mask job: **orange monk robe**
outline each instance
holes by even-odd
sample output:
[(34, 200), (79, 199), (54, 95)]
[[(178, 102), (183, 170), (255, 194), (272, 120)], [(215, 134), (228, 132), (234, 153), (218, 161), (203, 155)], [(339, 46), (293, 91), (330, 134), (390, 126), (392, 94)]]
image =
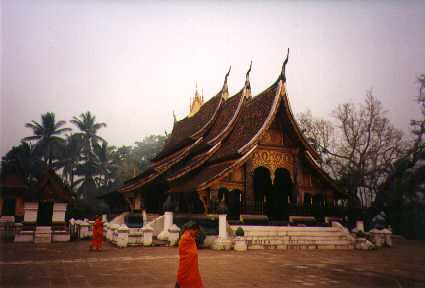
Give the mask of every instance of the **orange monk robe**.
[(198, 267), (198, 256), (196, 244), (194, 236), (191, 234), (195, 232), (188, 230), (186, 230), (181, 237), (179, 244), (179, 265), (177, 275), (177, 281), (181, 288), (200, 288), (204, 287), (201, 279)]
[(100, 250), (102, 246), (103, 238), (103, 224), (99, 217), (95, 221), (93, 228), (93, 237), (91, 245), (93, 248), (94, 246), (96, 250)]

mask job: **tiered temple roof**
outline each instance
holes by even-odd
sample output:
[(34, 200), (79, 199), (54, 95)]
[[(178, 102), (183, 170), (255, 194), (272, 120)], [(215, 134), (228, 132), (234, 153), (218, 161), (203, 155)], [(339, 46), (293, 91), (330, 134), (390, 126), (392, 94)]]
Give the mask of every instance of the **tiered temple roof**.
[(167, 181), (170, 192), (187, 192), (205, 189), (215, 180), (228, 174), (231, 170), (244, 164), (250, 157), (257, 146), (263, 132), (269, 128), (280, 109), (294, 134), (311, 167), (317, 171), (326, 181), (333, 182), (321, 168), (314, 163), (319, 159), (316, 151), (311, 147), (303, 136), (298, 126), (290, 108), (285, 86), (286, 82), (285, 72), (286, 58), (280, 76), (271, 86), (255, 97), (251, 97), (251, 86), (249, 80), (249, 69), (244, 87), (234, 95), (228, 98), (227, 80), (230, 70), (227, 74), (221, 91), (201, 106), (199, 110), (180, 121), (175, 122), (172, 132), (162, 151), (152, 160), (152, 165), (148, 170), (136, 177), (126, 182), (119, 192), (125, 193), (134, 192), (161, 176)]

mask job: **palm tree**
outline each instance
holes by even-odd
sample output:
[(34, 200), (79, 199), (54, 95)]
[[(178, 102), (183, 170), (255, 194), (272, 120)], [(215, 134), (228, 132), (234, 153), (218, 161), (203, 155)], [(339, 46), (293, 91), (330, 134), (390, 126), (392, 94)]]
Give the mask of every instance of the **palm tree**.
[(77, 167), (81, 158), (81, 154), (82, 144), (81, 137), (78, 135), (72, 134), (67, 136), (62, 146), (61, 152), (59, 156), (59, 160), (57, 164), (57, 168), (62, 168), (62, 176), (68, 184), (71, 190), (73, 191), (75, 185), (74, 178)]
[(53, 165), (53, 161), (55, 150), (58, 144), (63, 142), (63, 138), (59, 137), (62, 133), (72, 130), (69, 128), (61, 128), (67, 123), (62, 120), (56, 122), (55, 118), (55, 114), (51, 112), (46, 113), (41, 115), (41, 123), (34, 121), (25, 124), (25, 127), (29, 128), (33, 130), (33, 136), (26, 137), (22, 140), (27, 141), (32, 141), (36, 140), (36, 145), (35, 149), (41, 153), (44, 161), (51, 169)]
[(90, 193), (95, 193), (96, 188), (94, 177), (100, 173), (97, 166), (96, 156), (93, 150), (99, 141), (106, 142), (103, 138), (97, 135), (97, 133), (101, 128), (106, 127), (106, 123), (96, 123), (96, 117), (89, 112), (81, 113), (79, 117), (74, 117), (71, 121), (81, 132), (75, 133), (76, 136), (81, 138), (82, 144), (82, 162), (77, 167), (76, 174), (84, 177), (75, 181), (75, 185), (81, 183), (79, 190), (80, 196), (88, 197)]
[(117, 167), (112, 158), (112, 154), (114, 147), (108, 146), (107, 142), (102, 142), (101, 146), (100, 144), (95, 144), (94, 148), (94, 152), (96, 156), (97, 167), (99, 174), (99, 179), (98, 184), (103, 186), (107, 186), (111, 183), (113, 172)]
[(89, 112), (81, 113), (79, 117), (74, 117), (70, 122), (74, 124), (81, 132), (75, 134), (81, 136), (83, 143), (84, 147), (83, 147), (85, 155), (87, 156), (92, 153), (94, 145), (100, 141), (104, 142), (105, 140), (101, 137), (96, 134), (101, 128), (106, 127), (106, 123), (100, 122), (102, 123), (96, 123), (96, 117)]

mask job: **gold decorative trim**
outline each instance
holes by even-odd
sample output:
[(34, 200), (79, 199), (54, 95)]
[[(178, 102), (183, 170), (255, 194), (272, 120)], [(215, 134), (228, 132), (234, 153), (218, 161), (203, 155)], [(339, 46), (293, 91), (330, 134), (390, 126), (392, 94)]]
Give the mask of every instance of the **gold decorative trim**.
[(274, 178), (275, 171), (279, 168), (284, 168), (288, 170), (292, 179), (294, 179), (295, 171), (295, 158), (293, 154), (288, 152), (279, 151), (273, 150), (272, 151), (268, 150), (259, 149), (254, 152), (252, 160), (251, 171), (251, 175), (255, 169), (262, 166), (268, 168), (270, 171), (272, 179)]

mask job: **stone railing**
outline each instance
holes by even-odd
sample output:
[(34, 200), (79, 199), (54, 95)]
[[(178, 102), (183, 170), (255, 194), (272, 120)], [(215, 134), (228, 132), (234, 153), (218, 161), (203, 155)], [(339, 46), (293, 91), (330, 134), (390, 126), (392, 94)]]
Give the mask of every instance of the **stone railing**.
[(160, 216), (155, 219), (149, 222), (148, 224), (153, 230), (153, 236), (156, 237), (163, 231), (164, 223), (164, 216)]

